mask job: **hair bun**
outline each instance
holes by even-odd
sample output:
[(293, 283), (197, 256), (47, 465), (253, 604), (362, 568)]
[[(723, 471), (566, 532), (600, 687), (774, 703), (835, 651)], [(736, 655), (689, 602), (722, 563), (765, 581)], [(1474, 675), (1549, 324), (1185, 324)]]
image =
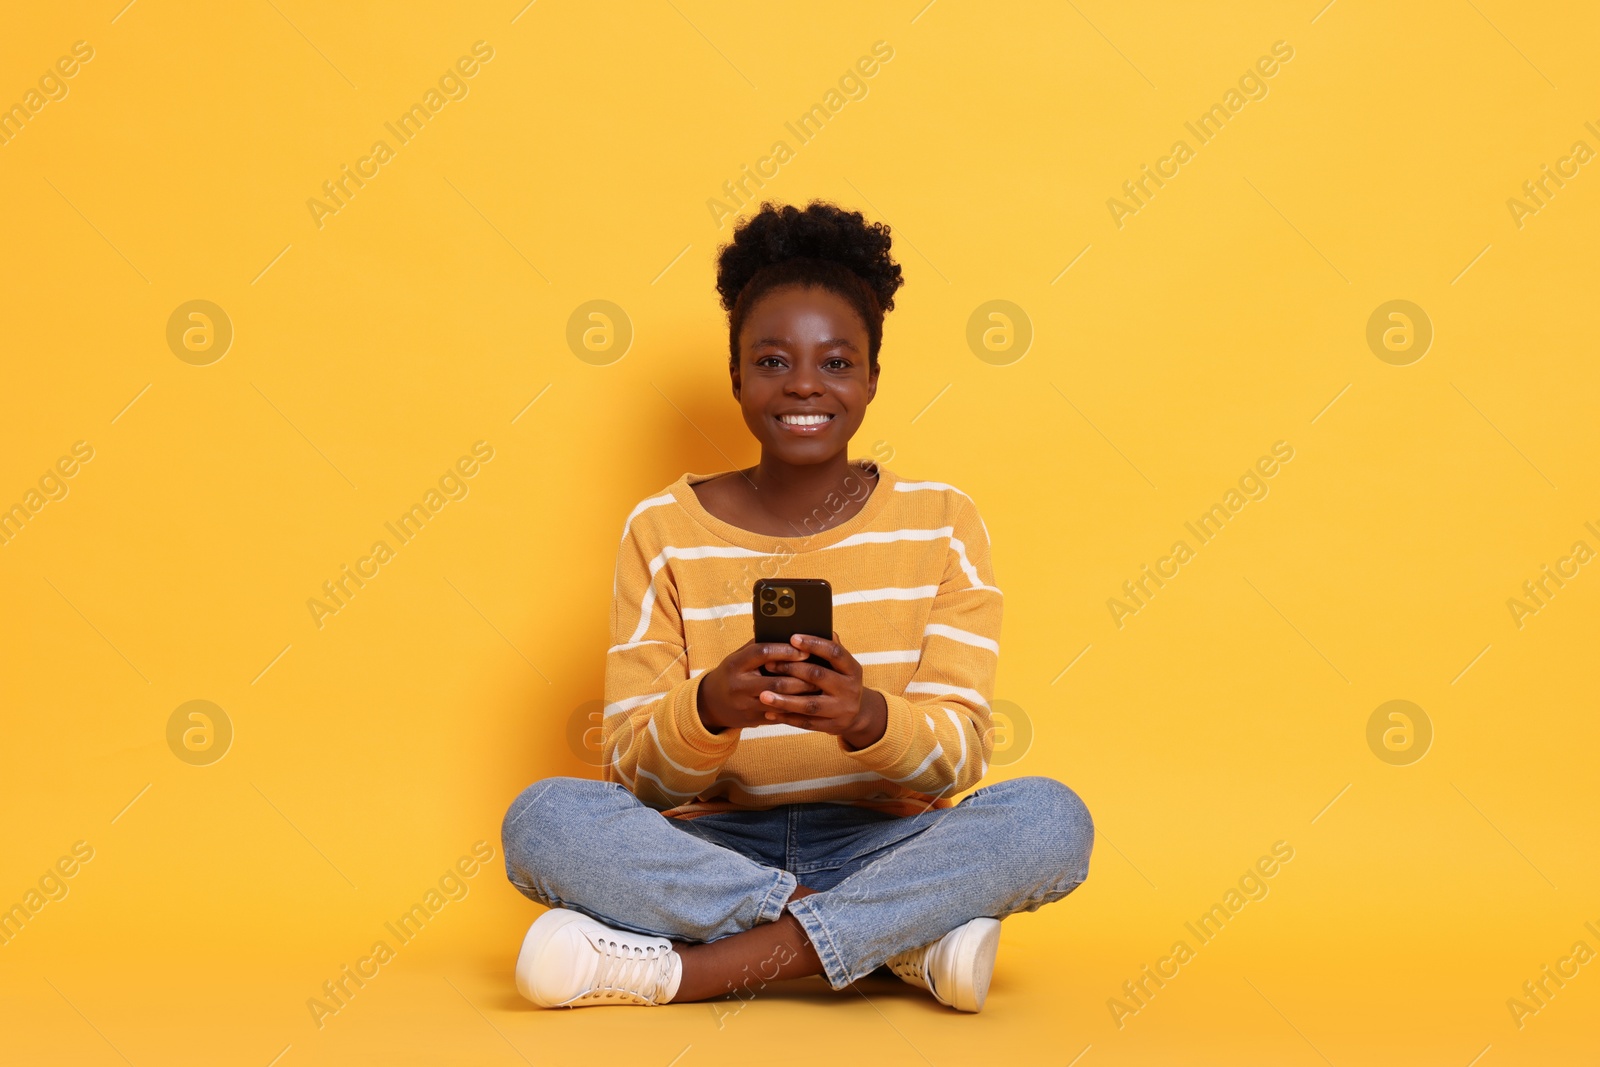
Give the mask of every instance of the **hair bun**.
[(892, 259), (890, 227), (882, 222), (868, 223), (860, 211), (848, 211), (834, 204), (815, 199), (803, 208), (788, 204), (763, 203), (758, 212), (737, 224), (730, 243), (722, 247), (718, 260), (717, 286), (722, 307), (730, 313), (747, 283), (763, 268), (791, 260), (806, 259), (838, 264), (863, 279), (884, 312), (894, 309), (894, 293), (904, 283), (901, 267)]

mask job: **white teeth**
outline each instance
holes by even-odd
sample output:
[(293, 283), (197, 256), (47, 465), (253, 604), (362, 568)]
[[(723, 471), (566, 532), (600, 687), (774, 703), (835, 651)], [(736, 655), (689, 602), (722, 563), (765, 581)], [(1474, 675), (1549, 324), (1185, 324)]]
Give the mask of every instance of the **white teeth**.
[(829, 421), (833, 416), (817, 414), (819, 415), (785, 415), (779, 416), (780, 420), (788, 425), (803, 426), (819, 425)]

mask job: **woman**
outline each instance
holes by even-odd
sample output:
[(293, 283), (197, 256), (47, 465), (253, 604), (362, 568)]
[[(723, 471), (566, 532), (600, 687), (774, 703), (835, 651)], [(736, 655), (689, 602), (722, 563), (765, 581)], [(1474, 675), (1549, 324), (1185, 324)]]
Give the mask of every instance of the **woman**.
[[(970, 497), (945, 483), (908, 480), (846, 452), (877, 390), (883, 319), (902, 280), (886, 225), (817, 201), (803, 209), (765, 204), (719, 253), (718, 291), (729, 316), (731, 390), (762, 453), (756, 467), (714, 475), (687, 474), (635, 507), (625, 524), (616, 568), (603, 728), (604, 782), (558, 777), (533, 784), (512, 803), (502, 830), (509, 877), (522, 893), (551, 908), (526, 932), (516, 969), (518, 991), (541, 1007), (698, 1001), (734, 993), (744, 998), (773, 981), (821, 974), (837, 990), (883, 965), (956, 1010), (980, 1011), (990, 985), (1002, 915), (1034, 910), (1069, 893), (1085, 879), (1094, 830), (1085, 806), (1068, 787), (1045, 777), (1011, 779), (951, 800), (983, 779), (992, 749), (990, 710), (1002, 614), (985, 527)], [(756, 577), (825, 578), (832, 584), (836, 628), (831, 640), (801, 635), (775, 646), (752, 641), (751, 588)]]

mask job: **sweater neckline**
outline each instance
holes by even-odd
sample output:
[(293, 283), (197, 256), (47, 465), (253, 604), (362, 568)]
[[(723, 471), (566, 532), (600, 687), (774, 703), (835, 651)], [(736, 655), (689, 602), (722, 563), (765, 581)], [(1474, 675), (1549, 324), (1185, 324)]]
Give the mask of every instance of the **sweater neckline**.
[(855, 471), (865, 473), (876, 472), (877, 478), (871, 493), (859, 511), (844, 522), (814, 534), (783, 536), (762, 533), (738, 527), (715, 516), (706, 509), (693, 489), (694, 484), (737, 472), (725, 471), (707, 474), (686, 473), (670, 486), (669, 491), (684, 510), (702, 526), (724, 541), (737, 546), (770, 553), (777, 552), (797, 554), (828, 547), (872, 525), (887, 506), (898, 478), (891, 471), (869, 459), (858, 459), (850, 464)]

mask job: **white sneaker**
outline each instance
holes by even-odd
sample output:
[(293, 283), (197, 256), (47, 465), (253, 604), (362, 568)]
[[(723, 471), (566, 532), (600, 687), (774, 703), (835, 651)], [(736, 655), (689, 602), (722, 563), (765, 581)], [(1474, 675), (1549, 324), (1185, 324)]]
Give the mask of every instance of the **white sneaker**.
[(929, 990), (941, 1003), (961, 1011), (978, 1012), (984, 1005), (992, 977), (999, 942), (1000, 922), (995, 918), (980, 917), (963, 924), (933, 943), (897, 954), (886, 961), (886, 965), (906, 983)]
[(678, 990), (682, 971), (681, 959), (668, 940), (614, 929), (577, 912), (556, 907), (537, 918), (526, 933), (516, 965), (515, 976), (518, 993), (541, 1007), (623, 1004), (659, 1005), (669, 1002)]

